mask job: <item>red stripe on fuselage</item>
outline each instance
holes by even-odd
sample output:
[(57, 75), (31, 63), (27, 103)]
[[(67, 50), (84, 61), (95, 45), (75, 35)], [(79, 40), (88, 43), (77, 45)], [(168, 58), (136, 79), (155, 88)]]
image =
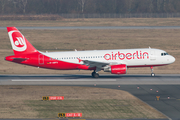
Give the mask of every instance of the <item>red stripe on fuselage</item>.
[[(89, 70), (95, 70), (95, 67), (91, 68), (89, 68), (89, 66), (78, 64), (66, 62), (54, 59), (53, 59), (40, 53), (35, 53), (31, 54), (21, 55), (19, 57), (18, 55), (8, 56), (6, 57), (5, 60), (18, 63), (20, 64), (24, 64), (32, 66), (44, 68), (51, 69), (68, 70), (78, 69)], [(15, 60), (12, 58), (29, 58), (26, 60)], [(42, 60), (38, 60), (41, 58), (39, 58), (40, 54), (41, 56), (43, 55), (43, 57), (40, 57), (44, 59)], [(41, 61), (43, 62), (40, 62)]]
[[(50, 69), (67, 70), (74, 70), (78, 69), (89, 70), (95, 70), (96, 68), (97, 67), (88, 68), (90, 67), (85, 65), (72, 63), (67, 62), (54, 59), (53, 59), (38, 52), (36, 53), (29, 54), (23, 55), (21, 55), (17, 56), (19, 55), (7, 56), (5, 59), (5, 60), (18, 63), (20, 64), (24, 64), (37, 67), (45, 68)], [(129, 65), (129, 66), (127, 65), (128, 68), (137, 67), (146, 67), (159, 66), (163, 66), (168, 64), (161, 64), (159, 65)], [(39, 57), (40, 55), (42, 56), (43, 60), (44, 61), (40, 62)], [(22, 60), (20, 59), (12, 59), (15, 58), (23, 58)]]

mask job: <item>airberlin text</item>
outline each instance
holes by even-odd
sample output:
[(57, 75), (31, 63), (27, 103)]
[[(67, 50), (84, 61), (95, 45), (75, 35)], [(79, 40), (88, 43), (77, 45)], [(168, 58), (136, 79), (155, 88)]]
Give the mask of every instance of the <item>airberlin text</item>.
[(144, 52), (142, 53), (141, 51), (137, 51), (133, 53), (125, 53), (127, 54), (123, 53), (122, 53), (118, 51), (117, 53), (113, 53), (113, 52), (110, 54), (108, 53), (104, 55), (104, 59), (107, 60), (115, 60), (119, 59), (121, 60), (128, 59), (126, 60), (137, 59), (149, 59), (149, 55), (148, 52)]

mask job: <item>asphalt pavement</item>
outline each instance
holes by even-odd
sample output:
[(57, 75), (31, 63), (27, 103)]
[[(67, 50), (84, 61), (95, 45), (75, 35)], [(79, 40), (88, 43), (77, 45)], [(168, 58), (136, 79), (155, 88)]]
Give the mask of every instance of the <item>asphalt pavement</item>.
[[(0, 75), (0, 85), (54, 85), (65, 86), (63, 85), (70, 86), (82, 86), (93, 87), (106, 88), (123, 90), (127, 91), (159, 111), (165, 115), (170, 119), (176, 120), (180, 119), (180, 75), (178, 74), (174, 75), (168, 74), (164, 74), (160, 75), (156, 75), (154, 78), (149, 75), (101, 75), (100, 78), (96, 79), (93, 78), (89, 75)], [(157, 98), (159, 95), (159, 101)]]

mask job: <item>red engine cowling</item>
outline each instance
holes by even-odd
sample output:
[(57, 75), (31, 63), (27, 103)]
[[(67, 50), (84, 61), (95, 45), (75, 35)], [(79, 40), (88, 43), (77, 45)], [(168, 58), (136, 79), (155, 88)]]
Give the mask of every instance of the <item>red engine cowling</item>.
[(114, 74), (126, 74), (127, 68), (126, 64), (122, 64), (118, 65), (112, 65), (111, 68), (111, 73)]

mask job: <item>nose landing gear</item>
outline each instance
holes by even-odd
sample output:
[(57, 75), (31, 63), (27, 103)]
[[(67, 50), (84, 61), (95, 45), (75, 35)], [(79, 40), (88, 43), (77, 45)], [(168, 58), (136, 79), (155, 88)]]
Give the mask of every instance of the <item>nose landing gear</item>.
[(153, 72), (153, 66), (150, 67), (151, 71), (151, 76), (154, 77), (155, 75)]

